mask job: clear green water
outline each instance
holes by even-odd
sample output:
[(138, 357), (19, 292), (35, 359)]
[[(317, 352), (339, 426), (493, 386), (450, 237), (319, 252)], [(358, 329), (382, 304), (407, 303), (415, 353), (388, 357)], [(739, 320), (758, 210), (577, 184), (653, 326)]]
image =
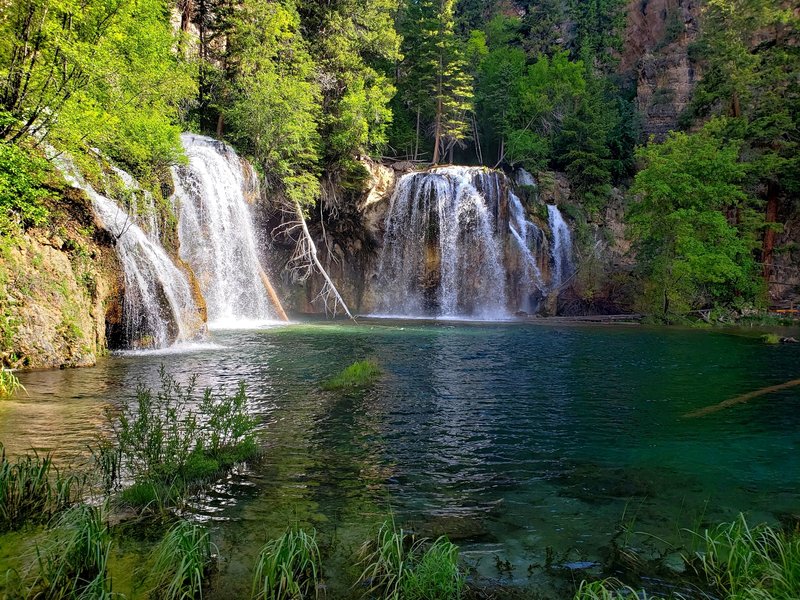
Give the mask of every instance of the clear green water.
[[(224, 561), (214, 583), (213, 598), (241, 598), (249, 593), (251, 565), (262, 542), (296, 520), (319, 529), (327, 549), (332, 598), (346, 596), (346, 565), (356, 547), (391, 508), (401, 522), (426, 535), (449, 534), (462, 548), (463, 555), (479, 576), (534, 589), (553, 589), (542, 568), (549, 546), (559, 562), (600, 561), (622, 523), (675, 542), (685, 539), (684, 527), (729, 520), (743, 510), (754, 520), (775, 522), (785, 514), (800, 514), (800, 388), (787, 389), (699, 419), (684, 419), (684, 413), (760, 388), (800, 377), (800, 345), (769, 346), (756, 337), (717, 332), (621, 327), (550, 327), (537, 325), (374, 322), (361, 325), (306, 324), (258, 331), (215, 332), (212, 346), (185, 353), (113, 356), (88, 369), (26, 373), (21, 378), (29, 393), (0, 404), (0, 438), (13, 453), (31, 448), (54, 449), (65, 462), (85, 455), (86, 444), (102, 428), (104, 407), (132, 400), (137, 382), (156, 386), (161, 363), (180, 378), (196, 372), (199, 384), (232, 390), (244, 379), (256, 412), (263, 418), (264, 461), (223, 481), (193, 506), (194, 517), (209, 522)], [(321, 391), (320, 384), (354, 361), (375, 358), (385, 374), (370, 391), (354, 395)], [(497, 570), (497, 559), (510, 562), (511, 572)]]

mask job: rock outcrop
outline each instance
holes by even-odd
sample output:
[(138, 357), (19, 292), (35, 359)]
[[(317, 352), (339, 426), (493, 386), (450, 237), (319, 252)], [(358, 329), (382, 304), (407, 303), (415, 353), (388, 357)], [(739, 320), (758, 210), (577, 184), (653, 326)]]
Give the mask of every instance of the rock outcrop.
[(51, 225), (47, 228), (31, 229), (23, 234), (3, 238), (0, 253), (0, 328), (2, 334), (2, 364), (17, 368), (75, 367), (93, 365), (98, 357), (106, 352), (106, 322), (117, 323), (122, 319), (122, 288), (121, 271), (111, 239), (95, 226), (89, 201), (80, 191), (65, 187), (63, 200), (52, 212)]
[(642, 118), (643, 133), (648, 137), (653, 134), (659, 140), (664, 138), (669, 131), (677, 128), (679, 116), (689, 102), (696, 83), (700, 76), (697, 65), (690, 60), (689, 45), (697, 39), (699, 28), (700, 3), (696, 0), (630, 0), (627, 10), (627, 22), (623, 52), (620, 65), (621, 71), (629, 73), (636, 80), (636, 103)]

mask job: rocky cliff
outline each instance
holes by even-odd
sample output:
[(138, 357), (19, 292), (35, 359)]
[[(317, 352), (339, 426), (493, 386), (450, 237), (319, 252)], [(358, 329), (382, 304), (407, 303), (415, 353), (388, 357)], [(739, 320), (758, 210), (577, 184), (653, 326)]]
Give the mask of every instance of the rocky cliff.
[(23, 234), (0, 238), (0, 313), (2, 337), (2, 364), (17, 368), (91, 366), (107, 349), (105, 324), (119, 322), (122, 315), (122, 271), (117, 259), (112, 240), (95, 224), (89, 199), (80, 191), (64, 186), (51, 210), (50, 226), (43, 228), (30, 229)]
[(622, 72), (636, 80), (636, 101), (642, 120), (643, 133), (648, 137), (653, 134), (657, 139), (663, 139), (667, 132), (677, 128), (679, 116), (689, 102), (696, 83), (701, 75), (696, 64), (690, 58), (689, 47), (697, 38), (699, 31), (700, 2), (696, 0), (630, 0), (627, 9), (627, 21), (620, 67)]

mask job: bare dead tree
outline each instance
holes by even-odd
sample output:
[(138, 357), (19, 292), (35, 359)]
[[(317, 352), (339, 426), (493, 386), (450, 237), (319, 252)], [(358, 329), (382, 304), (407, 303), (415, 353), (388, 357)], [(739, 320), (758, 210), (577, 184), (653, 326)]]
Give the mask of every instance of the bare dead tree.
[(315, 273), (320, 274), (324, 281), (323, 286), (313, 301), (321, 300), (325, 309), (326, 314), (331, 314), (335, 316), (340, 308), (351, 320), (356, 321), (348, 307), (320, 260), (316, 245), (310, 232), (302, 208), (298, 202), (287, 201), (280, 207), (286, 219), (272, 234), (285, 235), (295, 240), (295, 248), (287, 266), (294, 279), (300, 282), (304, 282)]

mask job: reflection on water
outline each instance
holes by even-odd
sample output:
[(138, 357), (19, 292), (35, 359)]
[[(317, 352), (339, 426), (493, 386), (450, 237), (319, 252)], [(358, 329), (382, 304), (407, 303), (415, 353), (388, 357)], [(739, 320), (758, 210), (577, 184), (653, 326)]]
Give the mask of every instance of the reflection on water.
[[(547, 548), (572, 561), (597, 561), (622, 522), (634, 518), (637, 529), (670, 538), (686, 525), (730, 519), (742, 509), (756, 519), (773, 520), (800, 507), (800, 391), (790, 389), (696, 420), (681, 418), (690, 411), (748, 391), (800, 377), (800, 347), (770, 347), (754, 339), (716, 333), (629, 328), (429, 323), (380, 321), (360, 325), (295, 325), (270, 329), (214, 332), (211, 344), (182, 353), (111, 356), (90, 369), (25, 373), (21, 378), (29, 393), (0, 404), (0, 438), (13, 453), (29, 448), (54, 449), (63, 461), (86, 455), (86, 443), (102, 428), (104, 407), (131, 400), (139, 382), (156, 387), (161, 364), (181, 379), (197, 373), (199, 385), (232, 391), (243, 379), (262, 423), (265, 457), (260, 463), (232, 474), (195, 503), (195, 517), (211, 523), (224, 561), (216, 582), (217, 598), (248, 596), (251, 566), (261, 543), (293, 521), (315, 526), (329, 546), (334, 564), (342, 564), (391, 506), (401, 520), (427, 535), (448, 534), (462, 546), (465, 555), (485, 576), (498, 576), (494, 557), (509, 561), (514, 570), (504, 576), (523, 586), (529, 584), (528, 566), (544, 562)], [(350, 396), (321, 391), (318, 384), (357, 359), (375, 358), (385, 375), (370, 391)]]

